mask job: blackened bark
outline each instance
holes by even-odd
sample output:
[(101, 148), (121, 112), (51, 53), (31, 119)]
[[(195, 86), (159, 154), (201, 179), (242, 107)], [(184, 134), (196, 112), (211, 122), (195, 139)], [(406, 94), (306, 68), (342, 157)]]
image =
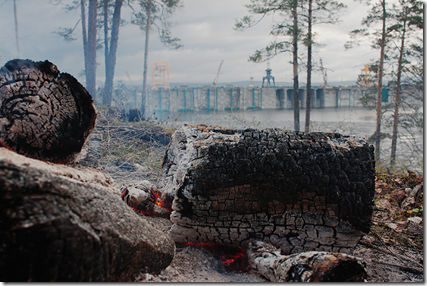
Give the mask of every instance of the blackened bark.
[(56, 162), (71, 162), (80, 151), (95, 125), (96, 113), (91, 96), (75, 78), (68, 74), (59, 72), (56, 66), (48, 61), (40, 62), (34, 62), (30, 60), (13, 60), (8, 62), (0, 70), (0, 139), (14, 151), (35, 158)]
[(203, 125), (189, 125), (178, 129), (173, 135), (164, 158), (161, 178), (157, 183), (164, 199), (173, 198), (171, 221), (176, 224), (170, 233), (174, 240), (181, 242), (189, 241), (231, 243), (244, 246), (250, 238), (269, 239), (281, 248), (286, 254), (311, 250), (351, 253), (364, 232), (369, 232), (375, 191), (375, 170), (373, 150), (364, 139), (332, 133), (311, 133), (287, 131), (276, 129), (257, 130), (253, 129), (235, 130)]

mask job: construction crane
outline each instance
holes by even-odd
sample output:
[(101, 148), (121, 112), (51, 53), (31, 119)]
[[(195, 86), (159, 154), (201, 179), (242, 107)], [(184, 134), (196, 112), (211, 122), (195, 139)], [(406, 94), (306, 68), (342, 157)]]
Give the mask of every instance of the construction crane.
[(215, 79), (213, 83), (214, 88), (216, 88), (218, 83), (218, 80), (221, 68), (222, 65), (224, 60), (222, 60), (219, 66), (217, 74)]
[(130, 75), (127, 70), (124, 70), (126, 75), (127, 75), (128, 80), (129, 79), (131, 86), (133, 86), (133, 82), (132, 81)]
[(326, 87), (327, 85), (327, 71), (323, 66), (323, 62), (321, 57), (320, 59), (320, 69), (322, 73), (324, 84)]
[(367, 63), (364, 69), (361, 69), (360, 81), (360, 85), (364, 87), (371, 87), (375, 85), (374, 81), (373, 81), (371, 72), (373, 71), (372, 68), (375, 64), (376, 63)]
[(323, 64), (322, 58), (320, 58), (320, 70), (322, 74), (324, 83), (324, 86), (328, 86), (327, 79), (327, 70), (329, 70), (333, 72), (333, 70), (329, 69), (324, 67)]

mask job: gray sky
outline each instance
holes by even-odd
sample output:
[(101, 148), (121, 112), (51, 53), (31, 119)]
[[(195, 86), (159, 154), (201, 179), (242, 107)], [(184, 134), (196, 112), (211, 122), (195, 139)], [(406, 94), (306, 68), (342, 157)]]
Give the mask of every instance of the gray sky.
[[(234, 31), (233, 27), (236, 19), (248, 14), (244, 4), (248, 4), (250, 0), (184, 0), (184, 7), (173, 15), (175, 26), (171, 29), (173, 36), (180, 38), (185, 48), (178, 50), (171, 50), (161, 45), (155, 31), (151, 33), (149, 59), (149, 82), (151, 82), (152, 65), (154, 60), (167, 60), (170, 67), (170, 82), (191, 83), (212, 83), (217, 73), (220, 62), (224, 60), (219, 78), (219, 84), (234, 81), (247, 81), (252, 77), (259, 82), (265, 74), (266, 63), (256, 63), (248, 62), (248, 58), (255, 50), (264, 48), (270, 41), (269, 33), (272, 19), (265, 19), (258, 25), (243, 32)], [(48, 4), (59, 0), (17, 0), (21, 57), (37, 61), (46, 59), (56, 64), (61, 72), (68, 72), (84, 83), (84, 77), (80, 75), (84, 67), (80, 22), (76, 30), (75, 36), (78, 40), (68, 43), (52, 33), (60, 27), (73, 27), (80, 16), (79, 11), (66, 12), (63, 6)], [(324, 66), (328, 69), (328, 82), (355, 81), (360, 71), (371, 59), (378, 58), (379, 52), (370, 49), (369, 42), (365, 42), (360, 46), (348, 51), (344, 51), (344, 43), (349, 39), (348, 32), (361, 27), (360, 22), (366, 14), (368, 7), (355, 1), (343, 1), (348, 7), (342, 14), (341, 23), (333, 25), (318, 25), (314, 29), (318, 36), (318, 41), (326, 45), (314, 49), (314, 60), (323, 59)], [(128, 81), (127, 70), (134, 85), (142, 83), (144, 44), (144, 32), (134, 25), (128, 24), (120, 30), (115, 80)], [(0, 36), (0, 65), (4, 65), (9, 60), (17, 57), (12, 0), (0, 0), (0, 25), (2, 29)], [(278, 82), (292, 82), (291, 54), (282, 54), (271, 60), (272, 74)], [(97, 85), (104, 83), (104, 57), (102, 49), (97, 51)], [(314, 73), (312, 78), (312, 82), (322, 82), (322, 75)], [(129, 19), (130, 11), (125, 8), (122, 13), (122, 18)], [(305, 82), (305, 71), (300, 71), (300, 82)], [(70, 3), (72, 0), (62, 0), (62, 3)], [(300, 44), (300, 50), (305, 48)]]

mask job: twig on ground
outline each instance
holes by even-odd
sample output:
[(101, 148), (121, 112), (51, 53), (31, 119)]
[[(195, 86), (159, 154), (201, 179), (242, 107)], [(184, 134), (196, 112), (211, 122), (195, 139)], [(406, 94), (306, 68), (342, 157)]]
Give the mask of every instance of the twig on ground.
[(387, 249), (383, 249), (370, 243), (365, 242), (363, 241), (359, 241), (359, 243), (366, 246), (376, 250), (396, 257), (413, 263), (419, 267), (423, 268), (423, 265), (408, 257), (402, 255), (396, 254)]

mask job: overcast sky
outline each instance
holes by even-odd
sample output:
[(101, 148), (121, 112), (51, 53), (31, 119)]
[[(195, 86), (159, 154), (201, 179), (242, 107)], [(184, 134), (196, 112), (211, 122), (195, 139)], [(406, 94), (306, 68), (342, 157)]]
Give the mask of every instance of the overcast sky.
[[(149, 65), (149, 83), (151, 79), (152, 65), (155, 60), (167, 60), (170, 68), (170, 82), (191, 83), (212, 83), (216, 76), (220, 62), (224, 59), (219, 78), (219, 84), (236, 81), (247, 81), (251, 77), (260, 82), (265, 74), (266, 63), (256, 63), (248, 62), (248, 58), (255, 50), (264, 48), (271, 39), (269, 35), (272, 19), (265, 19), (258, 25), (242, 32), (232, 30), (236, 19), (248, 14), (244, 4), (248, 4), (250, 0), (184, 0), (184, 7), (175, 13), (173, 19), (175, 26), (171, 29), (173, 36), (180, 38), (185, 48), (178, 50), (172, 50), (162, 46), (158, 39), (156, 32), (152, 32), (150, 40)], [(50, 5), (59, 0), (17, 0), (21, 57), (37, 61), (46, 59), (56, 64), (61, 72), (68, 72), (84, 83), (84, 78), (81, 74), (84, 67), (80, 23), (75, 31), (76, 41), (68, 43), (53, 33), (60, 27), (73, 27), (80, 16), (79, 11), (66, 12), (63, 5)], [(329, 69), (328, 82), (355, 81), (366, 63), (378, 58), (379, 52), (370, 49), (368, 41), (352, 50), (344, 51), (344, 43), (349, 39), (348, 32), (361, 27), (360, 23), (369, 8), (359, 2), (343, 1), (348, 7), (342, 14), (341, 23), (333, 25), (319, 25), (314, 28), (319, 40), (324, 46), (315, 48), (314, 62), (323, 59), (324, 67)], [(120, 29), (115, 80), (129, 81), (126, 72), (130, 75), (133, 85), (142, 85), (144, 45), (144, 32), (134, 25), (128, 24)], [(0, 66), (4, 65), (7, 61), (17, 57), (13, 11), (13, 0), (0, 0), (0, 25), (2, 31), (0, 35)], [(276, 82), (292, 82), (291, 54), (282, 54), (272, 59), (270, 65)], [(97, 84), (102, 85), (104, 81), (104, 57), (102, 49), (97, 51)], [(313, 74), (312, 82), (322, 82), (322, 74)], [(130, 10), (124, 9), (121, 14), (124, 19), (130, 19)], [(305, 83), (305, 70), (300, 75), (300, 81)], [(62, 4), (71, 3), (71, 0), (62, 0)]]

